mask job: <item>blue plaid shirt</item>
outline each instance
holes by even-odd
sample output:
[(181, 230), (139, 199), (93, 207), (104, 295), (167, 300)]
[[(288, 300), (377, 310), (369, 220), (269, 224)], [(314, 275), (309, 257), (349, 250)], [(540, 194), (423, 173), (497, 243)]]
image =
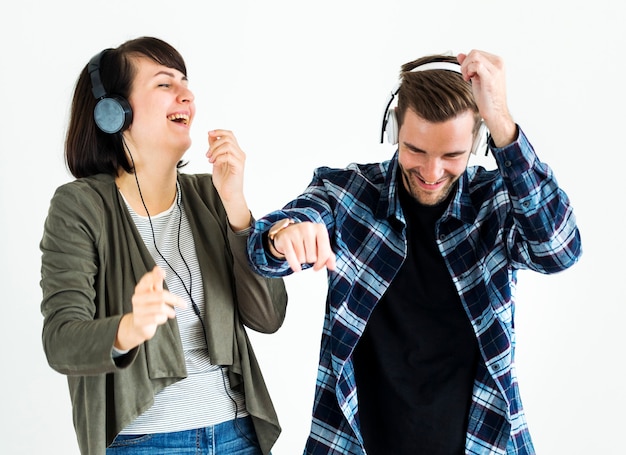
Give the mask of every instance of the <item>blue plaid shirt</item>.
[[(436, 226), (437, 243), (477, 337), (481, 356), (475, 380), (466, 438), (466, 454), (535, 454), (520, 399), (515, 367), (514, 295), (517, 269), (529, 269), (546, 274), (562, 271), (575, 263), (581, 255), (581, 240), (567, 195), (559, 187), (550, 168), (539, 160), (520, 128), (517, 141), (502, 149), (490, 144), (498, 169), (489, 170), (471, 165), (459, 180), (456, 194)], [(248, 243), (250, 263), (259, 274), (272, 277), (285, 276), (291, 273), (286, 261), (278, 261), (264, 250), (264, 237), (273, 222), (286, 217), (326, 224), (337, 259), (336, 270), (328, 273), (327, 307), (322, 338), (311, 429), (305, 449), (305, 454), (364, 454), (352, 354), (374, 308), (388, 288), (407, 255), (406, 224), (397, 193), (398, 153), (389, 161), (375, 164), (351, 164), (345, 169), (318, 168), (305, 192), (283, 208), (256, 221)]]

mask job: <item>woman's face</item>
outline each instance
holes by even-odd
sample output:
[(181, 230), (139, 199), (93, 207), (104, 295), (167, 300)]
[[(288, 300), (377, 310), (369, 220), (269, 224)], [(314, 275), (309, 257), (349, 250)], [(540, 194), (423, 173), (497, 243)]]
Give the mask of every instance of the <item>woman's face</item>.
[(136, 161), (142, 157), (144, 161), (148, 158), (157, 158), (161, 161), (168, 158), (177, 164), (191, 144), (190, 127), (195, 114), (194, 94), (189, 90), (186, 76), (179, 71), (159, 64), (146, 57), (137, 57), (132, 60), (135, 67), (136, 74), (132, 84), (129, 100), (133, 113), (133, 119), (131, 125), (125, 133), (125, 139), (140, 156), (133, 155)]

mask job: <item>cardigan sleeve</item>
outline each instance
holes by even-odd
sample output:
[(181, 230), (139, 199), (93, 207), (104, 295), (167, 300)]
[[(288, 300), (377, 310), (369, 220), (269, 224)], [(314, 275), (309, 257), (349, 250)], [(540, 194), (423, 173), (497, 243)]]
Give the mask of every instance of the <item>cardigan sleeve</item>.
[(41, 253), (41, 282), (42, 294), (41, 311), (44, 317), (42, 340), (44, 349), (49, 365), (58, 372), (69, 375), (99, 374), (115, 371), (118, 367), (112, 357), (112, 348), (122, 314), (104, 316), (96, 301), (96, 280), (101, 259), (98, 254), (98, 245), (101, 241), (103, 209), (101, 204), (87, 185), (74, 182), (58, 188), (51, 201), (40, 245)]
[(233, 258), (233, 265), (239, 314), (243, 323), (253, 330), (264, 333), (273, 333), (280, 328), (285, 318), (287, 302), (287, 295), (284, 283), (282, 278), (265, 278), (255, 273), (250, 266), (247, 259), (247, 242), (251, 228), (235, 233), (229, 229), (228, 238)]

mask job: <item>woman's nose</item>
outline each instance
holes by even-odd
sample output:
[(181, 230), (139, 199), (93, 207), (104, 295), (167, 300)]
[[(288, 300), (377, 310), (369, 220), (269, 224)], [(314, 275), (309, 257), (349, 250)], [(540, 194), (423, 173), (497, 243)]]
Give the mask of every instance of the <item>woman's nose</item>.
[(181, 102), (193, 102), (195, 97), (194, 98), (193, 92), (189, 89), (185, 87), (186, 88), (182, 88), (180, 94), (179, 93), (179, 98)]

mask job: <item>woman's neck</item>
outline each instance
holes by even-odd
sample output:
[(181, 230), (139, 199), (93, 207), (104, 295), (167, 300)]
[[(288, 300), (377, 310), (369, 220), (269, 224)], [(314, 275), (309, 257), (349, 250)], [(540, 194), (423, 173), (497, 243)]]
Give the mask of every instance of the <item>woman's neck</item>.
[(143, 216), (152, 215), (156, 215), (170, 208), (176, 197), (176, 182), (177, 172), (170, 173), (169, 175), (155, 175), (141, 172), (131, 174), (123, 171), (116, 178), (116, 185), (125, 198), (136, 213)]

